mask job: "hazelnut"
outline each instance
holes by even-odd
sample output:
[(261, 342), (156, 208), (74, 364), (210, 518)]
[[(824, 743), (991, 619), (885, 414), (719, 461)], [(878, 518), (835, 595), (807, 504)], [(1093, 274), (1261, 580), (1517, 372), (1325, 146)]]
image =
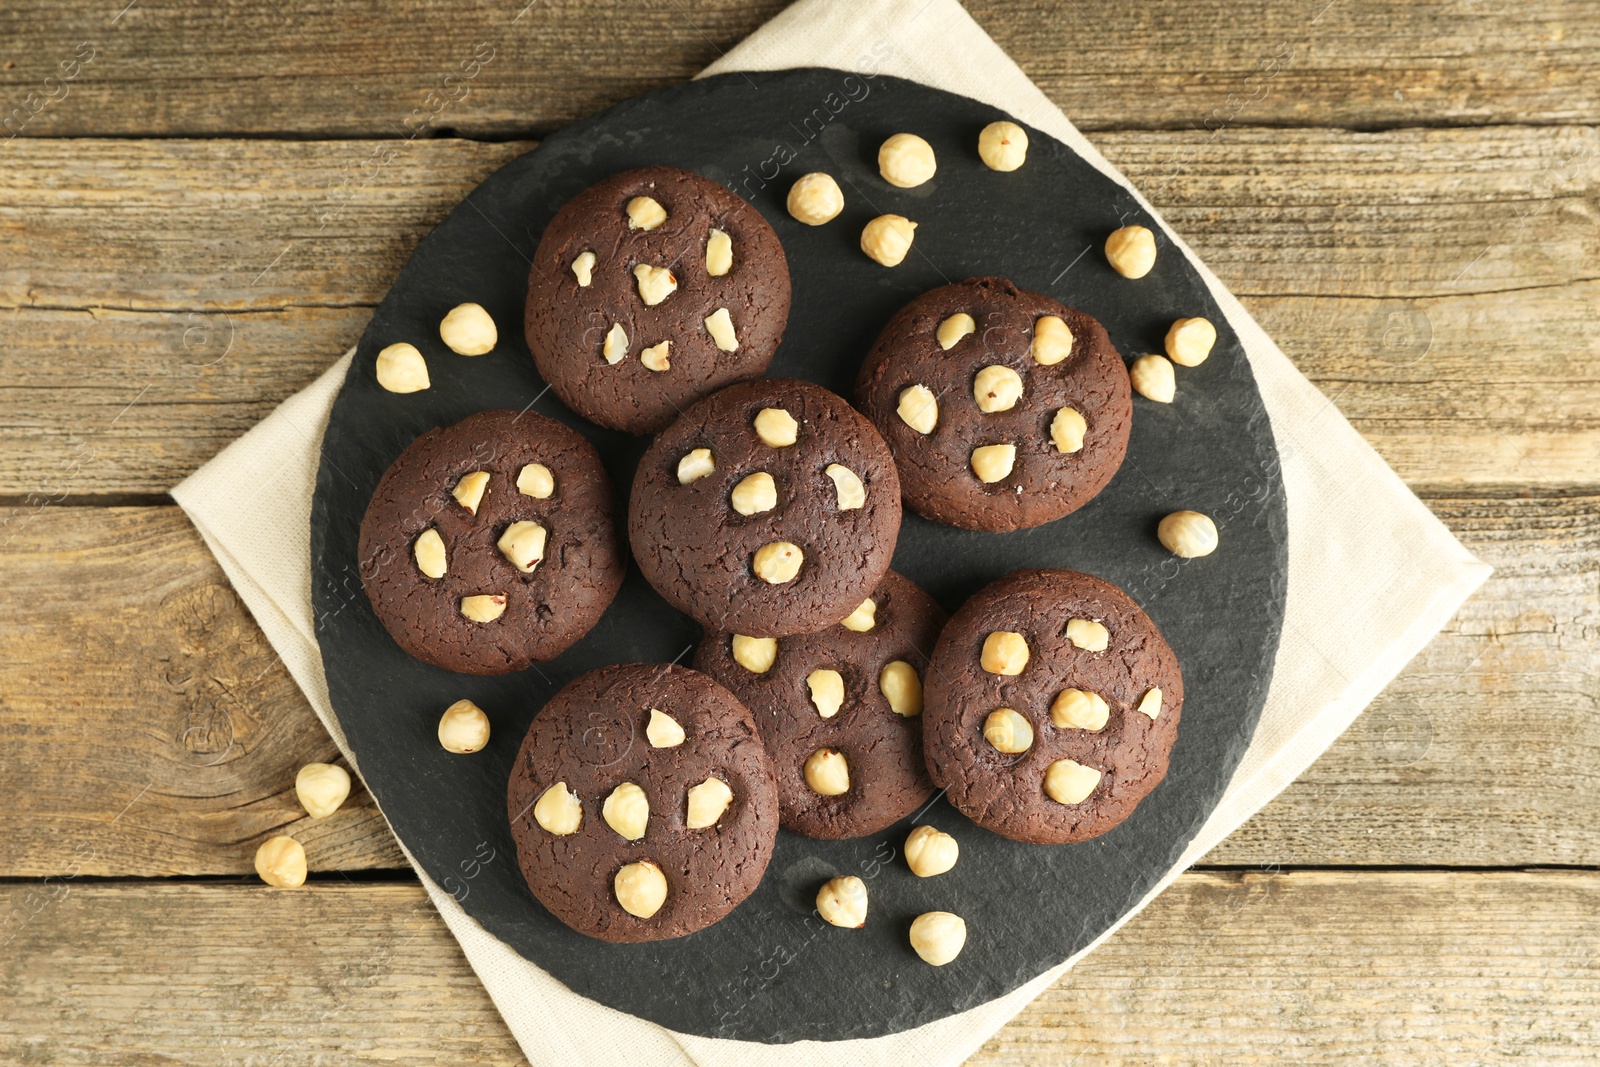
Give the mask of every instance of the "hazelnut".
[(854, 510), (863, 507), (866, 499), (866, 490), (860, 478), (848, 468), (840, 464), (835, 463), (825, 467), (825, 472), (834, 483), (836, 491), (836, 502), (840, 510)]
[(603, 804), (602, 815), (605, 821), (617, 834), (630, 841), (638, 841), (645, 836), (649, 815), (649, 801), (642, 788), (633, 782), (624, 782), (614, 788)]
[(816, 899), (816, 911), (825, 921), (837, 927), (851, 929), (860, 929), (865, 923), (868, 899), (865, 884), (858, 876), (841, 876), (829, 880), (819, 890)]
[(1070, 454), (1081, 450), (1086, 432), (1086, 421), (1081, 413), (1070, 407), (1061, 407), (1056, 413), (1052, 421), (1050, 429), (1051, 439), (1059, 453)]
[(1038, 318), (1034, 325), (1034, 333), (1030, 348), (1031, 354), (1036, 363), (1047, 366), (1059, 364), (1070, 355), (1074, 340), (1071, 330), (1059, 316), (1049, 315)]
[(720, 308), (704, 320), (707, 331), (719, 351), (731, 352), (737, 350), (738, 342), (734, 326), (727, 308)]
[(537, 824), (550, 833), (564, 836), (576, 832), (582, 823), (582, 805), (577, 795), (569, 790), (564, 781), (554, 784), (541, 793), (533, 808), (533, 814)]
[(538, 499), (547, 499), (553, 495), (555, 484), (553, 475), (549, 468), (540, 463), (531, 463), (523, 466), (519, 472), (516, 482), (519, 493)]
[(886, 214), (877, 217), (867, 223), (860, 238), (860, 247), (867, 256), (882, 265), (890, 267), (896, 266), (904, 260), (912, 245), (917, 224), (900, 215)]
[(650, 708), (650, 715), (646, 728), (646, 735), (650, 745), (654, 748), (666, 748), (675, 747), (683, 743), (686, 736), (682, 727), (675, 718), (655, 708)]
[(912, 947), (923, 961), (934, 966), (942, 966), (954, 960), (963, 949), (966, 938), (966, 925), (963, 919), (952, 913), (936, 911), (925, 913), (917, 917), (911, 925), (909, 939)]
[(1172, 362), (1189, 367), (1198, 366), (1207, 359), (1217, 339), (1217, 331), (1213, 324), (1204, 317), (1179, 318), (1172, 325), (1165, 338), (1165, 351)]
[(757, 472), (747, 476), (738, 483), (732, 491), (730, 499), (732, 508), (741, 515), (749, 516), (768, 511), (776, 506), (777, 496), (775, 482), (771, 475), (765, 472)]
[(1097, 769), (1080, 764), (1070, 759), (1061, 759), (1051, 763), (1047, 770), (1044, 783), (1045, 792), (1054, 800), (1065, 805), (1079, 804), (1095, 790), (1103, 773)]
[(439, 329), (441, 339), (455, 353), (466, 356), (475, 356), (491, 352), (497, 343), (497, 329), (492, 318), (484, 308), (478, 304), (469, 302), (456, 306), (442, 320)]
[(925, 878), (948, 872), (955, 866), (959, 855), (959, 844), (954, 837), (929, 825), (922, 825), (914, 828), (905, 841), (904, 852), (909, 868), (916, 876)]
[(667, 213), (660, 203), (650, 196), (638, 196), (631, 199), (626, 206), (630, 230), (653, 230), (667, 220)]
[(1013, 122), (1002, 120), (987, 124), (979, 134), (978, 151), (981, 159), (990, 169), (1001, 172), (1009, 172), (1017, 169), (1024, 163), (1029, 143), (1028, 135), (1022, 127)]
[(953, 347), (965, 337), (974, 333), (976, 328), (975, 320), (969, 313), (961, 312), (948, 317), (939, 324), (936, 331), (936, 338), (942, 350), (947, 351)]
[(1108, 262), (1122, 276), (1132, 279), (1143, 278), (1153, 268), (1157, 255), (1156, 243), (1152, 231), (1144, 226), (1135, 225), (1118, 228), (1108, 236), (1104, 247)]
[(887, 139), (880, 147), (877, 158), (881, 175), (892, 185), (902, 188), (916, 187), (931, 179), (935, 173), (937, 164), (932, 147), (926, 140), (914, 134), (898, 133)]
[(1097, 693), (1069, 687), (1057, 695), (1050, 708), (1052, 723), (1059, 729), (1080, 729), (1099, 732), (1108, 722), (1109, 710), (1107, 702)]
[(971, 469), (981, 482), (990, 483), (1001, 481), (1011, 474), (1014, 466), (1016, 451), (1015, 445), (1006, 443), (982, 446), (973, 450), (970, 459)]
[(875, 615), (877, 604), (869, 598), (863, 601), (852, 613), (841, 621), (841, 625), (853, 632), (861, 633), (870, 632), (876, 625)]
[(842, 675), (836, 670), (823, 668), (811, 671), (806, 680), (811, 701), (820, 717), (826, 719), (835, 716), (842, 705), (845, 695), (845, 688)]
[(633, 273), (636, 279), (638, 291), (641, 299), (648, 306), (655, 306), (660, 304), (675, 292), (678, 286), (675, 276), (669, 269), (641, 263), (635, 266)]
[(757, 576), (770, 584), (784, 584), (794, 579), (800, 570), (803, 560), (802, 550), (792, 542), (779, 541), (766, 544), (755, 552), (752, 563), (754, 571)]
[(938, 406), (936, 397), (927, 387), (917, 384), (902, 390), (898, 398), (897, 413), (902, 421), (918, 432), (925, 435), (931, 433), (937, 424), (938, 416)]
[(1030, 660), (1030, 649), (1023, 634), (1007, 631), (998, 631), (989, 633), (984, 641), (980, 657), (980, 665), (984, 671), (998, 675), (1015, 676), (1022, 672)]
[(1164, 517), (1158, 525), (1158, 538), (1162, 544), (1177, 556), (1185, 558), (1201, 557), (1211, 554), (1218, 546), (1219, 536), (1214, 522), (1204, 514), (1188, 510), (1180, 510)]
[(387, 346), (379, 352), (376, 361), (376, 377), (382, 387), (393, 393), (410, 393), (427, 389), (431, 384), (425, 360), (415, 347), (407, 343), (398, 343)]
[(667, 879), (659, 866), (649, 861), (637, 861), (623, 866), (614, 877), (614, 893), (619, 905), (630, 914), (641, 919), (648, 919), (658, 912), (665, 901), (668, 893)]
[(731, 649), (733, 660), (752, 673), (761, 674), (769, 670), (774, 664), (777, 652), (777, 640), (773, 638), (759, 638), (736, 634), (731, 638)]
[(1097, 621), (1082, 619), (1072, 619), (1067, 623), (1066, 634), (1071, 644), (1080, 649), (1093, 652), (1105, 651), (1109, 641), (1109, 631), (1103, 624)]
[(663, 341), (655, 345), (643, 349), (640, 355), (641, 364), (651, 371), (662, 372), (670, 370), (670, 341)]
[(923, 689), (920, 677), (912, 665), (902, 660), (894, 660), (885, 665), (879, 674), (879, 688), (893, 712), (904, 717), (914, 717), (920, 714), (923, 708)]
[(1007, 754), (1021, 754), (1031, 748), (1034, 740), (1034, 731), (1027, 719), (1011, 708), (1000, 708), (991, 712), (986, 718), (983, 728), (983, 734), (987, 742), (997, 751)]
[(1007, 366), (991, 365), (979, 370), (974, 380), (974, 400), (983, 413), (991, 413), (1007, 411), (1014, 407), (1023, 394), (1023, 382), (1017, 372)]
[(463, 597), (460, 604), (461, 614), (470, 620), (481, 623), (487, 623), (495, 621), (504, 613), (507, 598), (502, 594), (481, 594)]
[(264, 882), (273, 886), (288, 888), (300, 887), (307, 877), (307, 862), (303, 846), (291, 837), (279, 835), (271, 838), (260, 845), (255, 855), (255, 869)]
[(771, 447), (778, 448), (792, 446), (797, 441), (798, 423), (788, 411), (780, 408), (763, 408), (752, 422), (761, 441)]
[(1162, 708), (1163, 695), (1161, 688), (1152, 688), (1145, 693), (1137, 707), (1137, 711), (1145, 715), (1153, 721), (1157, 719)]
[(430, 579), (437, 579), (444, 576), (447, 571), (447, 559), (446, 548), (441, 537), (435, 528), (430, 527), (420, 535), (414, 545), (414, 557), (419, 571)]
[(825, 224), (839, 215), (845, 205), (842, 191), (833, 177), (823, 172), (813, 172), (802, 176), (793, 185), (788, 193), (786, 205), (791, 216), (801, 223), (812, 226)]
[(596, 254), (591, 251), (585, 251), (575, 258), (571, 265), (571, 269), (580, 287), (586, 287), (591, 284), (593, 269), (596, 263)]
[(846, 793), (850, 787), (848, 762), (843, 754), (833, 749), (823, 748), (814, 752), (805, 762), (803, 772), (808, 787), (821, 796), (837, 796)]
[(701, 829), (715, 826), (732, 802), (733, 796), (731, 788), (724, 781), (709, 776), (706, 780), (690, 788), (687, 794), (686, 817), (686, 829)]
[(1161, 403), (1171, 403), (1175, 395), (1175, 376), (1172, 364), (1163, 356), (1151, 354), (1136, 359), (1130, 369), (1130, 379), (1133, 389), (1148, 399)]
[(542, 525), (529, 521), (518, 521), (509, 525), (497, 542), (497, 546), (506, 559), (523, 573), (531, 573), (544, 558), (547, 536), (547, 532)]
[(680, 458), (677, 468), (677, 477), (680, 484), (686, 485), (714, 473), (715, 465), (712, 453), (708, 448), (695, 448)]
[(471, 754), (482, 750), (488, 743), (490, 736), (490, 723), (486, 714), (471, 700), (461, 699), (450, 705), (442, 715), (438, 725), (437, 734), (441, 746), (452, 753), (461, 754)]
[(297, 774), (295, 782), (296, 795), (302, 806), (313, 819), (323, 819), (335, 813), (348, 797), (351, 789), (351, 777), (343, 767), (325, 763), (311, 763), (302, 767)]
[(602, 354), (608, 364), (614, 365), (626, 357), (629, 343), (628, 335), (620, 323), (614, 323), (608, 331), (603, 341)]
[(475, 515), (489, 484), (490, 473), (482, 471), (474, 471), (463, 476), (451, 491), (454, 499), (471, 514)]
[(720, 229), (712, 228), (709, 233), (706, 244), (705, 255), (706, 268), (708, 275), (715, 277), (725, 276), (730, 272), (733, 261), (733, 250), (730, 236)]

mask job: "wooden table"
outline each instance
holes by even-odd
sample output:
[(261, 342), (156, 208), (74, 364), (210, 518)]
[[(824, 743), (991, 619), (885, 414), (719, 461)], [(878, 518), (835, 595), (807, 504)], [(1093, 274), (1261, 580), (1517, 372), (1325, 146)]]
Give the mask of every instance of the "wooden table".
[[(476, 182), (549, 131), (625, 97), (683, 80), (781, 9), (777, 0), (388, 3), (10, 0), (0, 12), (0, 490), (5, 505), (0, 580), (0, 1063), (519, 1063), (517, 1049), (363, 793), (327, 822), (305, 820), (291, 788), (297, 766), (337, 753), (167, 489), (315, 377), (353, 341), (417, 240)], [(1600, 4), (1567, 0), (1502, 5), (1463, 0), (982, 1), (972, 13), (1106, 154), (1139, 184), (1295, 360), (1496, 576), (1306, 776), (984, 1047), (975, 1063), (1592, 1063), (1600, 1035), (1600, 329)], [(317, 874), (301, 891), (269, 890), (251, 874), (255, 845), (278, 831), (303, 840)], [(486, 45), (494, 57), (474, 79), (446, 78)]]

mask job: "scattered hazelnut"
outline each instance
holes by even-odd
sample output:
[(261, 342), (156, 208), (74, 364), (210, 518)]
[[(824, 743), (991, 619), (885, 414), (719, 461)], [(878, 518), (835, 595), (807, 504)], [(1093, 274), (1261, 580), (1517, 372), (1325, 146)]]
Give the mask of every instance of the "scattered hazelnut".
[(867, 256), (882, 265), (890, 267), (897, 266), (904, 260), (912, 245), (917, 224), (900, 215), (886, 214), (877, 217), (867, 223), (861, 235), (860, 247)]
[(1074, 688), (1068, 688), (1057, 695), (1050, 708), (1052, 722), (1057, 728), (1096, 731), (1102, 730), (1108, 721), (1109, 711), (1108, 704), (1099, 694)]
[(852, 613), (841, 621), (841, 625), (853, 632), (861, 633), (870, 632), (875, 626), (876, 603), (869, 598), (863, 601)]
[(676, 291), (678, 284), (674, 274), (666, 268), (641, 263), (635, 266), (633, 273), (636, 279), (638, 291), (641, 299), (648, 306), (659, 305)]
[(1163, 695), (1161, 688), (1152, 688), (1145, 693), (1137, 707), (1138, 711), (1155, 722), (1162, 708)]
[(719, 229), (711, 228), (707, 240), (705, 254), (706, 269), (709, 276), (722, 277), (730, 272), (733, 261), (733, 251), (730, 235)]
[(1070, 642), (1078, 648), (1093, 652), (1105, 651), (1109, 641), (1109, 631), (1101, 622), (1083, 619), (1072, 619), (1067, 623), (1066, 634)]
[(497, 546), (506, 559), (523, 573), (531, 573), (543, 559), (546, 546), (547, 532), (543, 526), (531, 521), (518, 521), (509, 525), (498, 540)]
[(966, 938), (966, 925), (963, 919), (952, 913), (935, 911), (922, 914), (913, 921), (909, 933), (910, 944), (923, 961), (934, 966), (942, 966), (954, 960), (963, 949)]
[(880, 147), (877, 158), (880, 172), (886, 181), (895, 186), (902, 188), (916, 187), (931, 179), (935, 173), (937, 164), (932, 147), (926, 140), (914, 134), (898, 133), (887, 139)]
[(704, 320), (705, 327), (719, 351), (731, 352), (737, 350), (738, 342), (735, 330), (728, 309), (720, 308)]
[(1033, 745), (1034, 731), (1027, 719), (1011, 708), (1000, 708), (991, 712), (986, 718), (983, 729), (985, 740), (1000, 753), (1017, 754), (1026, 752)]
[(1185, 558), (1201, 557), (1211, 554), (1218, 546), (1219, 536), (1214, 522), (1204, 514), (1188, 510), (1180, 510), (1164, 517), (1158, 525), (1158, 537), (1161, 543), (1177, 556)]
[(838, 796), (848, 791), (850, 787), (848, 762), (842, 753), (832, 749), (822, 748), (814, 752), (805, 762), (803, 770), (807, 786), (820, 795), (827, 796)]
[(1111, 233), (1105, 243), (1105, 253), (1110, 264), (1118, 273), (1127, 278), (1136, 279), (1144, 277), (1153, 268), (1157, 255), (1156, 243), (1152, 231), (1144, 226), (1135, 225), (1119, 228)]
[(1006, 631), (995, 631), (986, 636), (980, 656), (980, 665), (984, 671), (998, 675), (1015, 676), (1021, 674), (1030, 660), (1030, 649), (1022, 633)]
[(731, 505), (735, 511), (742, 515), (749, 516), (768, 511), (775, 507), (777, 502), (777, 495), (775, 482), (771, 475), (765, 472), (757, 472), (743, 478), (733, 489), (730, 498)]
[(912, 665), (902, 660), (894, 660), (885, 665), (879, 674), (879, 688), (893, 712), (904, 717), (914, 717), (920, 714), (923, 708), (923, 686), (919, 675)]
[(442, 320), (439, 329), (441, 338), (452, 351), (465, 356), (475, 356), (487, 353), (494, 349), (498, 338), (497, 329), (492, 318), (484, 308), (478, 304), (469, 302), (456, 306)]
[(487, 471), (474, 471), (463, 476), (451, 491), (454, 499), (471, 514), (475, 515), (489, 484), (490, 476)]
[(825, 468), (825, 472), (835, 484), (837, 506), (841, 511), (858, 509), (864, 506), (866, 495), (865, 488), (860, 478), (848, 468), (840, 464), (834, 463)]
[(991, 365), (980, 369), (974, 380), (974, 399), (980, 410), (985, 413), (1003, 412), (1012, 409), (1023, 394), (1023, 382), (1017, 372), (1007, 366)]
[(816, 908), (819, 915), (827, 922), (839, 928), (856, 929), (863, 927), (866, 919), (868, 898), (865, 883), (858, 876), (842, 876), (831, 879), (820, 888), (816, 898)]
[(577, 831), (582, 823), (582, 805), (577, 795), (569, 790), (564, 781), (554, 784), (541, 793), (533, 808), (533, 814), (537, 824), (548, 832), (559, 835), (568, 835)]
[(784, 584), (794, 579), (800, 570), (803, 560), (802, 550), (792, 542), (779, 541), (766, 544), (756, 551), (753, 558), (753, 569), (757, 576), (770, 584)]
[(596, 254), (591, 251), (585, 251), (575, 258), (571, 265), (571, 269), (580, 287), (586, 287), (590, 285), (592, 280), (592, 272), (596, 262)]
[(488, 743), (490, 736), (490, 723), (486, 714), (473, 701), (461, 699), (449, 706), (442, 715), (437, 730), (438, 740), (443, 748), (455, 754), (471, 754), (482, 750)]
[(1016, 451), (1015, 445), (1007, 443), (982, 446), (974, 449), (970, 458), (971, 469), (981, 482), (990, 483), (1001, 481), (1011, 474), (1014, 466)]
[(1086, 421), (1081, 413), (1070, 407), (1061, 407), (1056, 413), (1052, 421), (1050, 429), (1051, 439), (1059, 452), (1066, 454), (1081, 450), (1086, 432)]
[(1024, 163), (1029, 143), (1028, 135), (1022, 127), (1013, 122), (1001, 120), (988, 124), (979, 134), (978, 151), (981, 159), (990, 169), (1001, 172), (1009, 172), (1017, 169)]
[(1172, 362), (1189, 367), (1198, 366), (1207, 359), (1217, 339), (1217, 331), (1212, 323), (1204, 317), (1179, 318), (1172, 325), (1165, 338), (1165, 350)]
[(1069, 759), (1061, 759), (1050, 764), (1047, 770), (1044, 785), (1045, 792), (1054, 800), (1065, 805), (1079, 804), (1095, 790), (1102, 776), (1102, 772)]
[(503, 613), (506, 605), (506, 597), (502, 594), (484, 594), (463, 597), (460, 604), (461, 614), (470, 620), (481, 623), (495, 622)]
[(643, 349), (640, 355), (641, 364), (651, 371), (662, 372), (670, 370), (670, 341), (663, 341), (655, 345)]
[(419, 571), (430, 579), (441, 578), (447, 571), (447, 559), (446, 548), (441, 537), (435, 528), (430, 527), (420, 535), (414, 545), (414, 557)]
[(291, 837), (281, 835), (270, 838), (259, 846), (255, 856), (255, 869), (263, 881), (269, 885), (286, 888), (300, 887), (307, 877), (307, 862), (303, 846)]
[(604, 820), (617, 834), (630, 841), (638, 841), (645, 836), (649, 815), (649, 801), (642, 788), (633, 782), (624, 782), (614, 788), (603, 804), (602, 813)]
[(523, 466), (519, 472), (516, 482), (519, 493), (538, 499), (546, 499), (552, 496), (555, 486), (554, 477), (549, 468), (540, 463), (531, 463)]
[(724, 781), (710, 776), (706, 780), (690, 788), (687, 794), (686, 829), (701, 829), (715, 826), (731, 803), (733, 798), (732, 790)]
[(398, 343), (387, 346), (379, 352), (376, 362), (376, 377), (382, 387), (393, 393), (411, 393), (429, 388), (430, 380), (425, 360), (415, 347), (407, 343)]
[(845, 688), (842, 675), (837, 670), (822, 668), (811, 671), (806, 679), (811, 701), (820, 717), (827, 719), (837, 714), (844, 700)]
[(1161, 403), (1171, 403), (1175, 395), (1175, 376), (1172, 364), (1163, 356), (1152, 354), (1136, 359), (1130, 369), (1130, 379), (1133, 389), (1149, 400)]
[(313, 819), (323, 819), (335, 813), (348, 797), (351, 789), (351, 777), (343, 767), (325, 763), (311, 763), (302, 767), (297, 774), (295, 782), (296, 795), (302, 806)]
[(736, 634), (731, 639), (732, 658), (741, 666), (753, 673), (761, 674), (769, 670), (774, 664), (777, 652), (777, 640), (773, 638), (759, 638)]
[(626, 206), (630, 230), (652, 230), (667, 221), (667, 213), (660, 203), (650, 196), (639, 196), (631, 199)]
[(1030, 349), (1033, 359), (1041, 365), (1056, 365), (1068, 358), (1075, 340), (1070, 329), (1059, 316), (1047, 315), (1036, 320)]
[(602, 353), (608, 364), (614, 365), (626, 357), (629, 343), (628, 335), (620, 323), (614, 323), (608, 331), (604, 339)]
[(812, 226), (825, 224), (839, 215), (845, 205), (842, 191), (833, 177), (823, 172), (814, 172), (801, 176), (789, 190), (786, 204), (788, 212), (799, 222)]
[(646, 729), (647, 740), (653, 748), (666, 748), (675, 747), (683, 743), (686, 735), (682, 727), (675, 718), (652, 707)]
[(630, 914), (641, 919), (650, 919), (665, 902), (668, 892), (667, 880), (660, 867), (649, 861), (637, 861), (623, 866), (614, 878), (614, 892), (619, 905)]
[(914, 828), (905, 840), (904, 851), (908, 866), (916, 876), (925, 878), (948, 872), (955, 866), (959, 856), (959, 844), (954, 837), (930, 825), (922, 825)]
[(677, 477), (680, 484), (686, 485), (714, 473), (715, 465), (712, 453), (708, 448), (695, 448), (680, 458), (677, 468)]
[(931, 433), (937, 424), (938, 416), (938, 406), (936, 397), (927, 387), (917, 384), (902, 390), (898, 397), (897, 412), (902, 421), (918, 432), (925, 435)]
[(947, 351), (967, 336), (975, 332), (976, 326), (974, 318), (969, 313), (959, 312), (946, 318), (937, 327), (936, 338), (942, 350)]
[(764, 408), (758, 413), (753, 421), (753, 425), (761, 441), (771, 447), (778, 448), (792, 446), (797, 441), (798, 423), (787, 410), (779, 408)]

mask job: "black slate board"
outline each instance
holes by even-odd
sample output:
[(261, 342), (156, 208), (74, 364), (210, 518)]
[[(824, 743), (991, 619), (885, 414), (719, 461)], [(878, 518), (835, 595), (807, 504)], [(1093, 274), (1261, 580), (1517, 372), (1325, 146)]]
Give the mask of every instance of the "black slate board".
[[(1136, 283), (1114, 275), (1099, 249), (1109, 230), (1144, 218), (1131, 196), (1062, 144), (1035, 130), (1026, 167), (1009, 175), (990, 172), (976, 157), (977, 131), (1000, 115), (986, 105), (896, 79), (814, 69), (715, 77), (643, 96), (560, 133), (490, 177), (420, 244), (366, 330), (326, 431), (312, 518), (313, 602), (332, 703), (371, 790), (416, 860), (485, 928), (580, 994), (682, 1032), (769, 1042), (878, 1036), (920, 1025), (998, 998), (1084, 947), (1134, 905), (1176, 859), (1218, 800), (1254, 730), (1266, 693), (1282, 624), (1287, 568), (1285, 501), (1271, 428), (1244, 353), (1195, 272), (1158, 229), (1161, 256), (1153, 273)], [(746, 194), (779, 231), (794, 275), (793, 315), (771, 374), (806, 378), (848, 395), (860, 357), (893, 311), (925, 289), (980, 273), (1001, 273), (1100, 318), (1126, 359), (1157, 350), (1172, 319), (1202, 313), (1220, 326), (1218, 346), (1201, 368), (1178, 368), (1178, 402), (1160, 406), (1137, 397), (1129, 458), (1109, 487), (1082, 511), (1042, 528), (998, 536), (958, 531), (907, 515), (894, 565), (952, 610), (980, 586), (1019, 566), (1080, 568), (1121, 585), (1154, 617), (1183, 663), (1187, 698), (1170, 774), (1125, 824), (1095, 841), (1051, 848), (1016, 844), (975, 828), (940, 800), (921, 817), (961, 840), (961, 863), (930, 881), (912, 877), (897, 852), (911, 821), (870, 839), (821, 843), (782, 833), (762, 888), (721, 924), (674, 942), (612, 947), (572, 933), (544, 911), (521, 882), (503, 804), (510, 765), (531, 717), (554, 690), (579, 672), (619, 661), (675, 661), (699, 638), (696, 626), (667, 607), (634, 572), (598, 627), (559, 660), (499, 679), (454, 675), (407, 658), (380, 628), (361, 590), (355, 554), (359, 519), (382, 471), (417, 434), (489, 407), (533, 408), (580, 428), (598, 447), (618, 487), (620, 508), (645, 441), (587, 426), (544, 392), (521, 336), (528, 260), (548, 219), (570, 196), (609, 173), (650, 162), (693, 168)], [(917, 190), (892, 189), (875, 172), (877, 144), (902, 129), (926, 136), (939, 156), (937, 178)], [(970, 928), (964, 955), (943, 969), (924, 966), (906, 944), (910, 919), (935, 908), (962, 913)], [(482, 358), (455, 357), (438, 341), (437, 324), (448, 308), (467, 299), (485, 305), (501, 329), (500, 348)], [(849, 205), (836, 222), (804, 228), (782, 210), (789, 183), (811, 169), (839, 176)], [(1216, 517), (1223, 545), (1213, 557), (1180, 563), (1156, 542), (1157, 519), (1182, 506)], [(816, 886), (838, 872), (866, 878), (872, 905), (865, 930), (837, 931), (811, 916)], [(920, 222), (912, 255), (896, 270), (875, 265), (857, 251), (859, 229), (874, 214), (893, 211)], [(487, 709), (494, 727), (490, 747), (471, 758), (445, 753), (434, 736), (441, 709), (465, 696)], [(376, 351), (404, 339), (427, 356), (434, 386), (423, 394), (389, 395), (373, 379)]]

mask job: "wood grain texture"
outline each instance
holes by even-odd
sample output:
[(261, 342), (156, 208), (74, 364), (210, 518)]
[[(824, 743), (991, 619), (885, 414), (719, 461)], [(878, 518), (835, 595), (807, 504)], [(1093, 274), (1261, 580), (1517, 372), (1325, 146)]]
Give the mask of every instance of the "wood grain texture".
[[(1418, 1064), (1589, 1063), (1599, 1036), (1592, 995), (1600, 974), (1600, 875), (1593, 873), (1254, 873), (1190, 873), (993, 1037), (969, 1063), (996, 1067), (1044, 1063)], [(319, 883), (293, 892), (245, 885), (93, 885), (68, 881), (0, 887), (5, 945), (0, 967), (0, 1060), (70, 1065), (276, 1063), (516, 1064), (523, 1060), (457, 946), (417, 885)]]
[[(81, 874), (131, 876), (250, 873), (255, 844), (274, 833), (288, 832), (305, 842), (313, 870), (331, 871), (403, 865), (391, 838), (364, 793), (321, 824), (303, 816), (292, 791), (293, 775), (303, 762), (332, 759), (335, 749), (199, 538), (177, 508), (16, 508), (6, 513), (0, 562), (0, 809), (8, 813), (8, 832), (0, 836), (0, 877), (62, 874), (63, 842), (90, 841)], [(1600, 793), (1592, 787), (1600, 740), (1600, 497), (1437, 500), (1431, 506), (1498, 573), (1344, 737), (1298, 782), (1208, 857), (1210, 864), (1600, 864)]]

